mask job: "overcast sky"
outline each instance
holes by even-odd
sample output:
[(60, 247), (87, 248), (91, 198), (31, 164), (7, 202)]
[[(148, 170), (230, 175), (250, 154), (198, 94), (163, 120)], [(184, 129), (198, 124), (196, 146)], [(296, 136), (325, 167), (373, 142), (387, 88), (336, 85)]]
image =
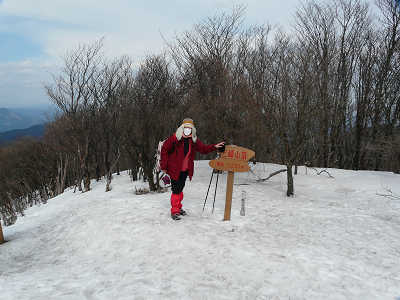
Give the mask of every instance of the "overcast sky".
[(149, 1), (117, 0), (0, 0), (0, 107), (35, 107), (50, 104), (42, 86), (51, 80), (50, 74), (55, 73), (61, 64), (60, 58), (69, 50), (76, 48), (79, 43), (90, 43), (104, 36), (105, 51), (108, 56), (113, 57), (125, 54), (131, 56), (137, 63), (147, 55), (160, 53), (165, 48), (162, 36), (171, 41), (175, 35), (191, 29), (193, 25), (207, 17), (222, 12), (230, 12), (234, 5), (242, 4), (246, 6), (245, 22), (252, 25), (268, 23), (272, 25), (289, 26), (301, 0), (287, 0), (283, 1), (269, 0), (168, 0)]

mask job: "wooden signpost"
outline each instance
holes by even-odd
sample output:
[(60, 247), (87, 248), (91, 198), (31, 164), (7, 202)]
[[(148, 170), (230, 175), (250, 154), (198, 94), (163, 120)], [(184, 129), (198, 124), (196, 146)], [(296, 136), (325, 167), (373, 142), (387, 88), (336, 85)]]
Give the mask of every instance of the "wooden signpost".
[(224, 221), (230, 220), (233, 188), (234, 178), (234, 172), (248, 172), (250, 169), (248, 162), (251, 158), (255, 156), (255, 152), (251, 150), (233, 145), (229, 145), (225, 147), (225, 150), (218, 159), (212, 160), (209, 163), (211, 168), (223, 171), (228, 171), (227, 185), (226, 192), (226, 201), (225, 206)]

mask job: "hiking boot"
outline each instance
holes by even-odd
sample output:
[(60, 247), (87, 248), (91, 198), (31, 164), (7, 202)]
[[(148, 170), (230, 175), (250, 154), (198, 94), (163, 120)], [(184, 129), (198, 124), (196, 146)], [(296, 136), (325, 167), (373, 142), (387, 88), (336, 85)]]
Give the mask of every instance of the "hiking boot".
[(178, 213), (182, 216), (186, 216), (187, 214), (185, 210), (181, 209), (180, 208), (180, 213)]
[(181, 219), (179, 214), (177, 213), (173, 214), (171, 214), (171, 218), (174, 220), (180, 220)]

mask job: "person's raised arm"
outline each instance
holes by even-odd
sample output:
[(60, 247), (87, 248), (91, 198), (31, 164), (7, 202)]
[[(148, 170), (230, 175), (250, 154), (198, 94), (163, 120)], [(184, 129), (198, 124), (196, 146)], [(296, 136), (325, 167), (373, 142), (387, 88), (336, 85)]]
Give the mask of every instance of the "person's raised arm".
[(207, 154), (213, 151), (218, 150), (220, 151), (224, 145), (226, 143), (222, 142), (221, 142), (217, 144), (211, 144), (207, 145), (203, 143), (198, 139), (197, 138), (196, 145), (196, 150), (199, 152), (203, 154)]

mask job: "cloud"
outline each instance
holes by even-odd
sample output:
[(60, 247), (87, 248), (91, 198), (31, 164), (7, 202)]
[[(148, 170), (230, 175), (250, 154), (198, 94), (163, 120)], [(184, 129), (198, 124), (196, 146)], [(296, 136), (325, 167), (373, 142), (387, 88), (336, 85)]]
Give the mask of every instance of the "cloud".
[[(247, 17), (259, 23), (275, 23), (283, 20), (285, 24), (292, 7), (299, 1), (293, 0), (284, 2), (247, 0), (248, 1), (220, 0), (187, 1), (182, 0), (172, 1), (138, 1), (118, 0), (114, 1), (104, 0), (73, 0), (65, 1), (43, 0), (39, 1), (23, 0), (5, 0), (0, 5), (0, 15), (23, 18), (27, 26), (23, 26), (23, 31), (39, 41), (48, 55), (55, 56), (60, 55), (77, 44), (97, 39), (103, 35), (114, 50), (109, 54), (128, 52), (134, 56), (143, 56), (153, 49), (157, 51), (162, 48), (163, 42), (160, 33), (171, 39), (175, 32), (181, 32), (191, 28), (193, 24), (206, 17), (220, 11), (229, 11), (235, 5), (243, 4), (247, 6)], [(117, 49), (127, 49), (122, 51)]]
[(23, 61), (6, 63), (0, 63), (0, 107), (20, 107), (36, 105), (46, 105), (50, 103), (44, 89), (44, 83), (51, 81), (51, 73), (57, 71), (52, 63), (48, 63), (41, 61), (36, 62), (34, 61), (27, 60)]
[[(0, 94), (0, 103), (6, 97), (14, 99), (42, 99), (45, 95), (39, 82), (49, 80), (47, 68), (56, 70), (55, 66), (61, 64), (61, 58), (68, 50), (75, 49), (78, 44), (91, 43), (105, 36), (104, 50), (107, 56), (114, 57), (122, 55), (130, 55), (136, 63), (140, 62), (146, 55), (160, 53), (165, 47), (162, 35), (168, 40), (172, 40), (175, 35), (191, 29), (193, 25), (206, 17), (223, 11), (228, 12), (236, 5), (243, 4), (247, 7), (246, 24), (263, 23), (277, 23), (286, 24), (294, 12), (298, 0), (276, 1), (270, 1), (248, 0), (244, 1), (230, 0), (204, 0), (200, 1), (188, 0), (160, 0), (156, 1), (120, 0), (111, 1), (107, 0), (41, 0), (37, 1), (27, 0), (0, 0), (0, 32), (20, 36), (38, 46), (41, 50), (25, 54), (23, 61), (8, 65), (0, 64), (0, 73), (4, 73), (4, 67), (10, 75), (6, 80), (8, 88), (2, 82)], [(7, 60), (6, 55), (2, 54), (2, 61)]]

